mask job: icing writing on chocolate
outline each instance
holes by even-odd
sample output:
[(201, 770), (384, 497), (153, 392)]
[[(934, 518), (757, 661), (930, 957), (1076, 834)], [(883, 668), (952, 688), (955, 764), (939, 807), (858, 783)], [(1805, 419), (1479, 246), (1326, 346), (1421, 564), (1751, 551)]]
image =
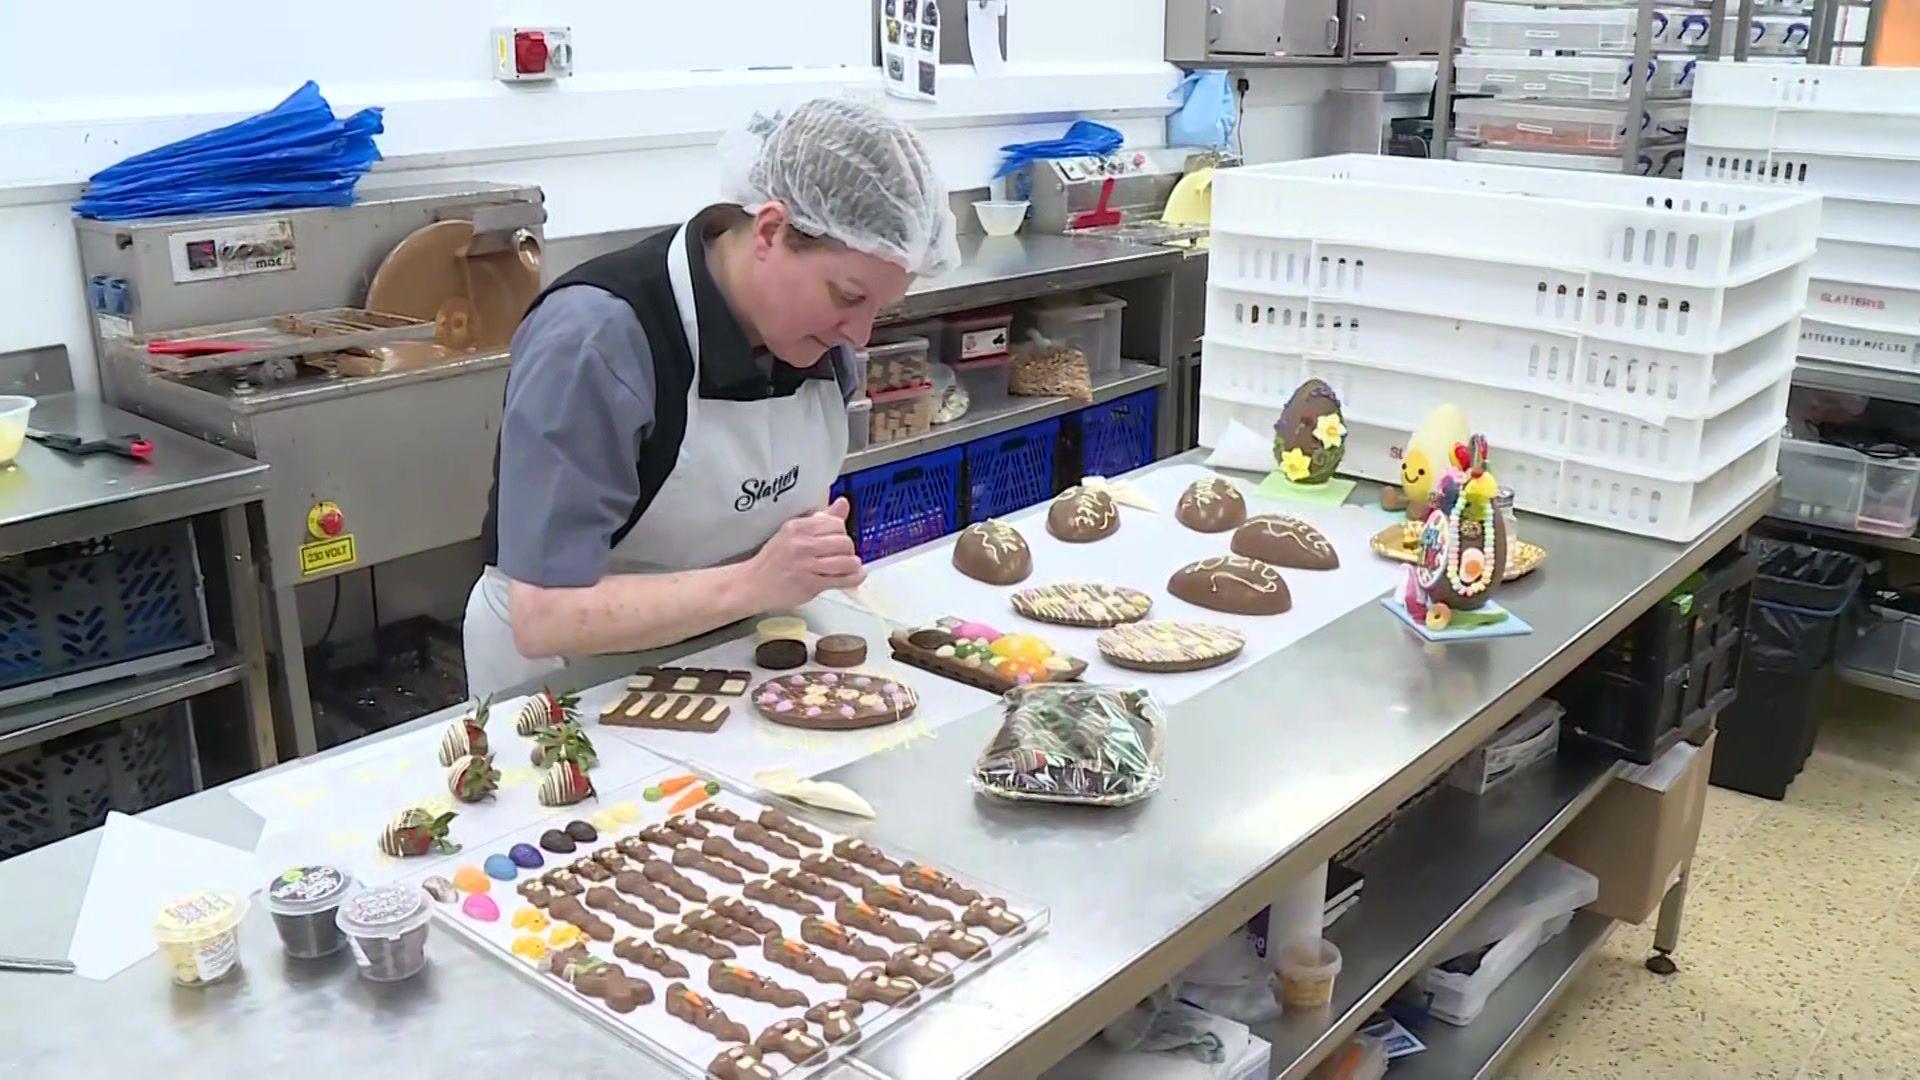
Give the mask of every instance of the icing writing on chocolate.
[(1269, 538), (1275, 540), (1291, 539), (1313, 554), (1322, 556), (1332, 555), (1333, 551), (1330, 541), (1316, 529), (1299, 519), (1283, 515), (1270, 515), (1248, 522), (1248, 527), (1257, 528)]
[(797, 484), (800, 468), (797, 464), (779, 476), (768, 479), (750, 477), (741, 484), (741, 494), (735, 501), (735, 508), (739, 513), (748, 511), (764, 500), (777, 503), (780, 496), (793, 489)]
[(1269, 565), (1237, 556), (1214, 556), (1192, 564), (1194, 571), (1206, 575), (1212, 588), (1218, 589), (1218, 582), (1222, 580), (1236, 582), (1254, 592), (1271, 593), (1282, 587), (1282, 581), (1277, 570)]
[(1007, 558), (1020, 551), (1024, 544), (1022, 538), (1010, 527), (996, 520), (992, 520), (969, 527), (980, 539), (984, 550), (990, 555), (995, 565), (1004, 564)]

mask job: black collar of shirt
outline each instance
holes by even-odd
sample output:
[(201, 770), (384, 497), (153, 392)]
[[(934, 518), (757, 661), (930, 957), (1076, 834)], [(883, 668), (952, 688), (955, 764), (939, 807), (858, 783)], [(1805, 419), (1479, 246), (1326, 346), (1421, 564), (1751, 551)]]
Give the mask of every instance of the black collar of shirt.
[(707, 241), (725, 229), (740, 209), (727, 203), (706, 208), (688, 222), (686, 244), (700, 340), (700, 397), (719, 400), (750, 401), (790, 396), (809, 380), (836, 378), (829, 352), (808, 368), (798, 368), (779, 360), (765, 349), (754, 349), (707, 265)]

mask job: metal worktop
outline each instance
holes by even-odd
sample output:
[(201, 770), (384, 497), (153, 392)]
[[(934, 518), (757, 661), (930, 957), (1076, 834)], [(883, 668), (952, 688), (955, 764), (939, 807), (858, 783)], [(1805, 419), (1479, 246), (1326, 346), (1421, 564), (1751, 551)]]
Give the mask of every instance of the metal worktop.
[(1134, 243), (1107, 237), (1022, 232), (1011, 237), (959, 236), (961, 266), (943, 276), (916, 281), (901, 304), (882, 312), (882, 321), (901, 321), (1106, 285), (1119, 281), (1174, 271), (1184, 259), (1180, 249)]
[(155, 445), (152, 461), (140, 464), (111, 454), (76, 456), (60, 453), (28, 440), (11, 468), (0, 467), (0, 556), (240, 504), (264, 491), (268, 466), (94, 400), (63, 392), (38, 399), (29, 421), (32, 428), (92, 437), (139, 433)]
[[(1049, 905), (1053, 921), (1047, 934), (857, 1056), (893, 1077), (1034, 1076), (1237, 926), (1306, 868), (1326, 859), (1543, 692), (1757, 519), (1773, 499), (1771, 488), (1752, 497), (1696, 543), (1675, 544), (1525, 515), (1521, 531), (1550, 553), (1546, 570), (1504, 590), (1500, 599), (1534, 626), (1531, 636), (1429, 645), (1370, 603), (1171, 710), (1165, 787), (1138, 806), (1105, 810), (1000, 804), (974, 795), (966, 778), (996, 719), (991, 709), (945, 726), (931, 737), (827, 774), (860, 790), (879, 810), (874, 836)], [(384, 1075), (633, 1075), (634, 1051), (468, 946), (438, 933), (429, 972), (411, 982), (382, 988), (355, 978), (345, 954), (311, 964), (286, 960), (263, 912), (253, 913), (244, 934), (245, 974), (235, 983), (198, 991), (171, 988), (159, 960), (150, 958), (109, 982), (0, 973), (0, 1074), (140, 1075), (257, 1073), (282, 1063), (345, 1073), (373, 1069)], [(19, 899), (0, 908), (0, 953), (62, 955), (98, 838), (91, 833), (0, 864), (0, 894)], [(158, 809), (150, 820), (249, 847), (260, 821), (219, 789)], [(611, 658), (568, 670), (582, 686), (631, 667)], [(99, 1039), (102, 1028), (74, 1018), (110, 1016), (141, 1039)]]

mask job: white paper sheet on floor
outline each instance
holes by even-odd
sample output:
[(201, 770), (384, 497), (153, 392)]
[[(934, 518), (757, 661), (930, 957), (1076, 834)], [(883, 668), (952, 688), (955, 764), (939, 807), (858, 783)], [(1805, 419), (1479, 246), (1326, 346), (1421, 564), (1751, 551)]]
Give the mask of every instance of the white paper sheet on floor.
[[(599, 713), (625, 696), (624, 682), (604, 684), (582, 694), (582, 709), (596, 746), (609, 739), (625, 740), (752, 790), (754, 773), (783, 767), (809, 778), (857, 760), (920, 740), (947, 723), (993, 707), (996, 696), (891, 661), (885, 641), (890, 628), (874, 616), (842, 603), (813, 603), (802, 613), (816, 633), (856, 633), (868, 639), (869, 661), (858, 670), (899, 680), (914, 688), (920, 701), (914, 714), (903, 722), (865, 730), (838, 732), (805, 730), (774, 724), (758, 716), (749, 696), (733, 700), (733, 713), (718, 732), (706, 734), (599, 725)], [(753, 670), (755, 683), (778, 674), (753, 669), (754, 642), (750, 635), (677, 660), (679, 666)], [(911, 590), (890, 591), (888, 606), (912, 600)]]
[(110, 811), (104, 826), (68, 953), (80, 976), (106, 981), (154, 951), (153, 920), (162, 904), (199, 888), (220, 888), (244, 896), (258, 885), (253, 857), (243, 850)]
[[(514, 733), (514, 723), (525, 697), (494, 703), (485, 729), (502, 781), (496, 797), (476, 803), (456, 803), (445, 782), (446, 768), (438, 764), (438, 747), (448, 725), (470, 709), (465, 705), (441, 711), (424, 729), (234, 786), (232, 795), (268, 821), (258, 848), (297, 862), (327, 862), (347, 870), (366, 883), (381, 883), (430, 866), (476, 862), (488, 852), (467, 851), (457, 855), (398, 860), (378, 851), (377, 843), (387, 824), (399, 813), (415, 805), (456, 812), (450, 835), (456, 841), (502, 835), (555, 812), (539, 803), (537, 792), (542, 771), (530, 765), (533, 740)], [(600, 762), (590, 775), (597, 788), (610, 791), (668, 767), (670, 763), (627, 741), (594, 738)], [(582, 819), (602, 807), (597, 801), (579, 803)]]
[[(1327, 536), (1340, 556), (1341, 568), (1331, 571), (1282, 570), (1292, 596), (1292, 610), (1279, 616), (1239, 616), (1207, 610), (1169, 596), (1167, 580), (1188, 562), (1228, 553), (1231, 533), (1201, 534), (1178, 524), (1172, 513), (1180, 495), (1194, 480), (1221, 475), (1197, 465), (1168, 466), (1128, 477), (1164, 508), (1159, 514), (1121, 508), (1118, 532), (1092, 544), (1067, 544), (1046, 532), (1044, 505), (1006, 520), (1025, 537), (1033, 554), (1034, 574), (1016, 587), (999, 587), (969, 579), (951, 568), (952, 540), (870, 574), (870, 586), (898, 599), (904, 615), (921, 624), (949, 615), (985, 622), (1004, 632), (1032, 632), (1090, 663), (1085, 682), (1147, 686), (1167, 706), (1186, 699), (1287, 646), (1397, 586), (1405, 568), (1372, 554), (1368, 540), (1391, 518), (1381, 511), (1358, 507), (1320, 508), (1258, 497), (1253, 484), (1230, 477), (1245, 496), (1250, 514), (1286, 513), (1312, 523)], [(1150, 618), (1198, 621), (1231, 628), (1246, 635), (1246, 650), (1232, 663), (1194, 673), (1143, 675), (1110, 665), (1098, 655), (1099, 630), (1039, 625), (1012, 613), (1009, 597), (1020, 588), (1066, 582), (1094, 582), (1138, 588), (1153, 596)]]

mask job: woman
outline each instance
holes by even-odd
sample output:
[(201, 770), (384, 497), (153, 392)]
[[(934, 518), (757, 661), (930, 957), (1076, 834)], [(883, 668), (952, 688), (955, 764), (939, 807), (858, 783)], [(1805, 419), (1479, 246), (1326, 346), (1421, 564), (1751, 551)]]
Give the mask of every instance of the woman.
[(563, 658), (661, 647), (762, 612), (792, 608), (827, 590), (857, 585), (864, 575), (846, 526), (846, 501), (826, 502), (847, 446), (846, 396), (854, 385), (852, 349), (865, 346), (878, 311), (900, 300), (916, 274), (940, 272), (957, 262), (951, 212), (923, 145), (911, 129), (866, 105), (821, 98), (722, 142), (721, 158), (734, 201), (709, 207), (678, 228), (584, 263), (537, 297), (517, 333), (484, 536), (488, 564), (467, 601), (465, 640), (469, 693), (491, 694), (555, 670)]

